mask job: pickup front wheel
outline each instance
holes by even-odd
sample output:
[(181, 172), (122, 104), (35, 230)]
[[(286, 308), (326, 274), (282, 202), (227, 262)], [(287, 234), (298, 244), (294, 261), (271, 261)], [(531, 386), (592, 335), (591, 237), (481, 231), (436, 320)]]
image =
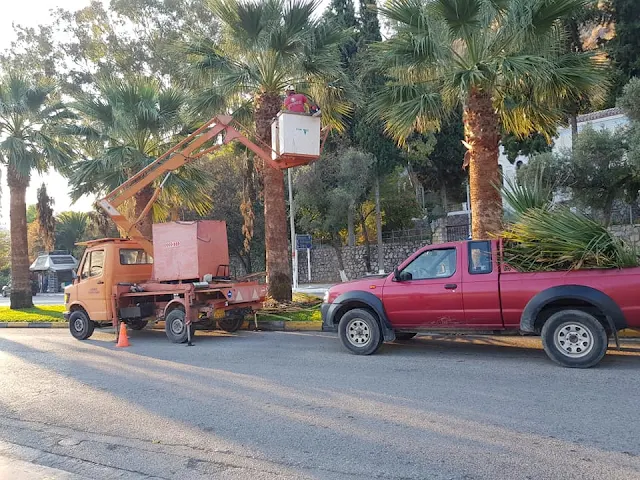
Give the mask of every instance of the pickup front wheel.
[(555, 362), (565, 367), (578, 368), (588, 368), (598, 364), (605, 354), (608, 346), (607, 334), (602, 324), (594, 317), (588, 313), (580, 310), (562, 310), (552, 315), (544, 324), (541, 334), (543, 347), (548, 356)]
[(365, 355), (369, 355), (377, 351), (382, 343), (383, 339), (378, 321), (373, 314), (366, 310), (362, 309), (353, 309), (344, 314), (340, 321), (338, 329), (340, 339), (343, 345), (354, 354)]

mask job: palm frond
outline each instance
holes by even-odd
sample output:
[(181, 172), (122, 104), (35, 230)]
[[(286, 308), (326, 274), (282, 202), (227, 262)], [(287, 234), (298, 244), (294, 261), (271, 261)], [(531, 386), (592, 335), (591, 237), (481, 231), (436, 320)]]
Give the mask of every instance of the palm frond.
[(402, 144), (408, 136), (416, 130), (422, 132), (439, 129), (440, 122), (447, 114), (446, 109), (436, 85), (422, 84), (408, 85), (389, 85), (376, 96), (370, 104), (369, 119), (381, 118), (385, 123), (386, 131)]
[(518, 222), (512, 225), (501, 234), (504, 240), (504, 260), (507, 265), (522, 271), (538, 271), (573, 270), (595, 268), (620, 268), (638, 266), (638, 255), (634, 249), (615, 237), (602, 225), (586, 217), (565, 209), (556, 210), (551, 214), (545, 210), (534, 208), (523, 213)]

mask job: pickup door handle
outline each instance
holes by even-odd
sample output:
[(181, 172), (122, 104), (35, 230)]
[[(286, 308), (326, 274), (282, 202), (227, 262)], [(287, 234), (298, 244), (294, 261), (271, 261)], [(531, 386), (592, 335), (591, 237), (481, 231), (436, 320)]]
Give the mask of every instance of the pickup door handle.
[(450, 290), (454, 290), (458, 288), (457, 284), (446, 284), (444, 287), (444, 288)]
[(104, 284), (104, 281), (97, 281), (96, 283), (99, 285)]

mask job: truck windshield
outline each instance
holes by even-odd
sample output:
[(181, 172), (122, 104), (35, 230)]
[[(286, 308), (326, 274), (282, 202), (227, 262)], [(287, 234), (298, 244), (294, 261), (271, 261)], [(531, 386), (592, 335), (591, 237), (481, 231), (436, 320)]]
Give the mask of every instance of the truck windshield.
[(120, 249), (120, 253), (119, 253), (121, 265), (130, 265), (153, 264), (153, 258), (146, 253), (143, 249)]

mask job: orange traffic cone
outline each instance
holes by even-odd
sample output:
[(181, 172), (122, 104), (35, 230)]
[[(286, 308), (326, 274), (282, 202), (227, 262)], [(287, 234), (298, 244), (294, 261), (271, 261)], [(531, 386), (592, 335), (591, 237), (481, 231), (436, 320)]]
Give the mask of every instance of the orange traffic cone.
[(130, 345), (128, 340), (126, 328), (126, 324), (121, 322), (120, 327), (119, 336), (118, 341), (116, 347), (129, 347)]

